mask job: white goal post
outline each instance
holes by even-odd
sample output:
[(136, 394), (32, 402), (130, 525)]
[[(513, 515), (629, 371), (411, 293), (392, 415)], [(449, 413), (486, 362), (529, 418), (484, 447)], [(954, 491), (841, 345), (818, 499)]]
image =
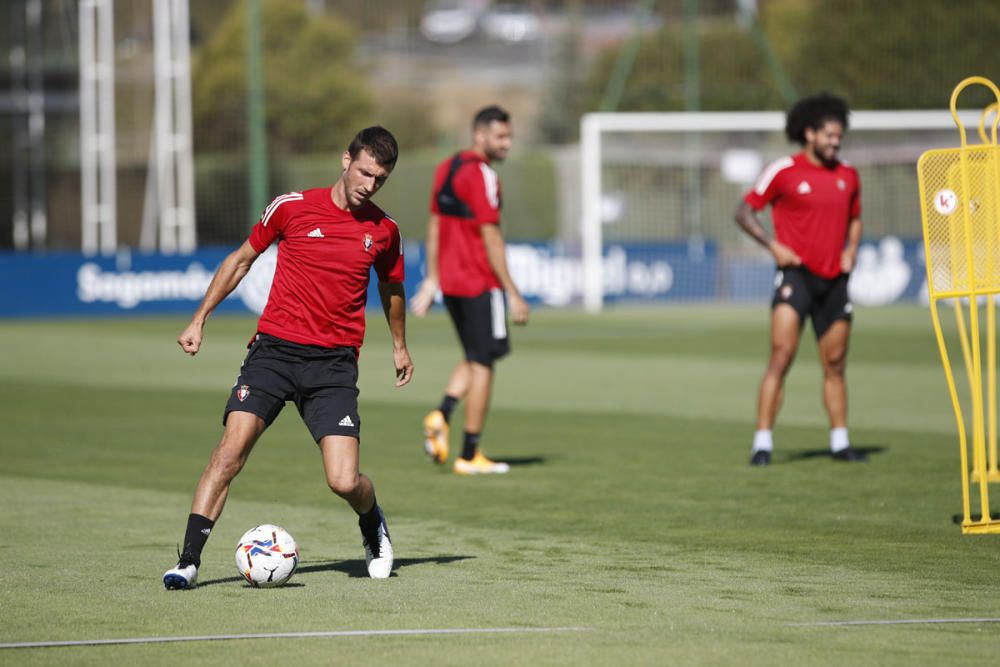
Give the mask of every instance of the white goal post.
[[(679, 197), (686, 210), (684, 216), (691, 220), (686, 239), (699, 239), (704, 206), (722, 205), (729, 211), (735, 210), (738, 198), (717, 203), (719, 188), (702, 187), (702, 179), (725, 170), (728, 157), (740, 157), (734, 162), (744, 175), (722, 179), (735, 183), (744, 191), (752, 181), (746, 177), (747, 167), (761, 167), (779, 156), (796, 152), (799, 148), (783, 138), (785, 116), (783, 112), (656, 112), (652, 113), (589, 113), (581, 118), (581, 236), (583, 305), (588, 312), (599, 313), (604, 305), (604, 278), (605, 226), (608, 222), (607, 171), (615, 163), (622, 169), (639, 167), (674, 169), (677, 175), (645, 178), (646, 198), (672, 191), (675, 202)], [(896, 180), (910, 178), (916, 191), (915, 162), (920, 153), (930, 148), (958, 145), (958, 132), (949, 111), (853, 111), (843, 157), (856, 166), (865, 165), (877, 176), (881, 159), (890, 160), (897, 171)], [(981, 111), (962, 111), (959, 118), (973, 137), (982, 119)], [(659, 238), (657, 228), (648, 228), (630, 238), (639, 242)], [(863, 172), (862, 191), (864, 198), (869, 181)], [(725, 216), (730, 227), (731, 215), (714, 214), (713, 221)], [(617, 147), (608, 146), (610, 137), (618, 137)], [(698, 192), (691, 197), (677, 194), (685, 190)], [(912, 231), (919, 235), (919, 216)], [(724, 150), (724, 146), (735, 146), (737, 151)], [(678, 240), (676, 228), (671, 239)]]

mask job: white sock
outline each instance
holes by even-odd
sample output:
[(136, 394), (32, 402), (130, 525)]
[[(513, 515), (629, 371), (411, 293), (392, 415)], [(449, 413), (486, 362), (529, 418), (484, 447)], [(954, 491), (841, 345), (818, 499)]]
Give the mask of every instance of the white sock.
[(763, 430), (757, 430), (754, 435), (752, 450), (753, 452), (760, 451), (767, 451), (769, 452), (773, 450), (772, 431), (767, 429)]
[(848, 430), (846, 427), (832, 428), (830, 434), (830, 445), (831, 451), (835, 453), (847, 449), (850, 445), (848, 435)]

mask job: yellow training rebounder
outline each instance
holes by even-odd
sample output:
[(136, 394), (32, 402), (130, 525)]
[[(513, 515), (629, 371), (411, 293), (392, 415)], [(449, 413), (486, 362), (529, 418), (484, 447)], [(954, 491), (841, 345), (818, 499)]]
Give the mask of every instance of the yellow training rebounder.
[[(1000, 114), (994, 113), (991, 126), (987, 132), (987, 119), (1000, 103), (1000, 91), (993, 82), (982, 77), (969, 77), (958, 84), (951, 95), (950, 109), (960, 132), (960, 147), (926, 151), (917, 163), (931, 317), (958, 426), (963, 500), (962, 533), (1000, 533), (1000, 515), (995, 520), (990, 513), (990, 482), (1000, 481), (997, 457), (997, 382), (996, 303), (1000, 290), (1000, 147), (997, 143), (997, 126)], [(973, 84), (987, 86), (998, 101), (984, 109), (979, 128), (981, 145), (968, 145), (965, 129), (957, 115), (957, 99), (962, 90)], [(960, 399), (937, 307), (942, 299), (953, 304), (956, 324), (969, 390), (966, 401)], [(978, 487), (979, 512), (973, 515), (970, 497), (973, 483)]]

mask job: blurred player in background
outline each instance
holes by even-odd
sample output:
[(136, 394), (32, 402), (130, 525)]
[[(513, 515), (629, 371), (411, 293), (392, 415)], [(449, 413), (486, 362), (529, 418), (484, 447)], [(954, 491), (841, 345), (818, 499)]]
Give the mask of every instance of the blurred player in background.
[(243, 245), (227, 257), (216, 272), (190, 324), (177, 341), (190, 356), (199, 352), (206, 320), (217, 305), (238, 286), (258, 256), (276, 241), (280, 250), (268, 301), (226, 406), (223, 419), (224, 432), (197, 485), (178, 564), (162, 576), (166, 589), (185, 589), (195, 586), (203, 548), (223, 509), (232, 479), (239, 473), (258, 438), (276, 418), (288, 400), (292, 399), (320, 449), (328, 486), (358, 513), (368, 572), (373, 579), (389, 577), (394, 558), (384, 515), (377, 502), (371, 480), (359, 471), (360, 421), (357, 402), (357, 358), (364, 339), (365, 310), (371, 267), (377, 272), (379, 293), (391, 333), (398, 388), (410, 382), (413, 370), (405, 339), (404, 267), (398, 226), (368, 199), (382, 187), (395, 165), (399, 149), (393, 135), (378, 125), (360, 131), (342, 156), (343, 173), (333, 186), (280, 195), (271, 202)]
[(453, 470), (459, 474), (492, 474), (509, 472), (509, 464), (489, 460), (478, 447), (490, 399), (494, 363), (509, 352), (505, 291), (515, 324), (525, 324), (529, 316), (529, 308), (512, 280), (507, 267), (504, 240), (499, 227), (501, 202), (499, 177), (489, 165), (505, 158), (513, 142), (509, 114), (496, 105), (479, 110), (472, 122), (472, 147), (441, 162), (435, 172), (426, 242), (426, 278), (411, 302), (412, 311), (420, 317), (427, 312), (440, 288), (464, 352), (464, 358), (452, 371), (440, 406), (428, 414), (424, 421), (425, 449), (435, 463), (445, 464), (449, 454), (449, 421), (458, 401), (465, 399), (465, 430), (461, 455), (454, 461)]
[[(823, 399), (830, 421), (830, 447), (835, 461), (866, 461), (865, 455), (850, 447), (847, 426), (847, 398), (845, 374), (852, 310), (848, 295), (848, 278), (855, 262), (862, 231), (860, 215), (860, 182), (856, 170), (837, 159), (841, 142), (848, 125), (849, 108), (844, 100), (827, 94), (820, 94), (797, 101), (786, 117), (786, 137), (804, 147), (800, 153), (778, 160), (767, 167), (736, 210), (735, 219), (742, 229), (772, 253), (777, 267), (776, 288), (772, 302), (770, 358), (759, 389), (756, 430), (750, 464), (769, 465), (773, 446), (772, 428), (782, 401), (784, 380), (796, 353), (805, 319), (812, 320), (823, 370)], [(756, 214), (771, 204), (774, 239), (768, 235)]]

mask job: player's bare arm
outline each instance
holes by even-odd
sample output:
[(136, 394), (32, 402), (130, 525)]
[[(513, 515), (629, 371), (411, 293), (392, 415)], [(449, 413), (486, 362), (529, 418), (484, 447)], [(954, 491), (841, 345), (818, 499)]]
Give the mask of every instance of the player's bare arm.
[(506, 262), (505, 243), (498, 225), (484, 224), (480, 228), (490, 265), (507, 294), (509, 299), (513, 321), (520, 326), (528, 322), (530, 311), (528, 304), (521, 295), (511, 277)]
[(413, 364), (406, 345), (405, 332), (406, 302), (403, 284), (379, 281), (378, 286), (379, 293), (383, 308), (389, 327), (393, 343), (393, 356), (397, 379), (396, 386), (401, 387), (409, 383), (413, 374)]
[(849, 273), (853, 270), (862, 234), (862, 223), (860, 218), (853, 218), (849, 223), (847, 231), (845, 246), (841, 256), (841, 270), (845, 273)]
[(432, 214), (428, 222), (427, 233), (425, 245), (426, 257), (425, 256), (426, 275), (410, 302), (410, 307), (415, 316), (422, 317), (429, 311), (439, 287), (438, 264), (439, 230), (439, 218), (438, 214)]
[(189, 324), (178, 338), (178, 343), (186, 353), (193, 356), (199, 351), (203, 336), (204, 325), (210, 315), (218, 305), (237, 287), (259, 255), (247, 240), (240, 247), (225, 258), (214, 275), (203, 299)]
[(753, 209), (747, 202), (741, 201), (735, 214), (735, 219), (737, 223), (747, 234), (770, 251), (778, 267), (801, 266), (801, 258), (792, 249), (776, 240), (770, 238)]

